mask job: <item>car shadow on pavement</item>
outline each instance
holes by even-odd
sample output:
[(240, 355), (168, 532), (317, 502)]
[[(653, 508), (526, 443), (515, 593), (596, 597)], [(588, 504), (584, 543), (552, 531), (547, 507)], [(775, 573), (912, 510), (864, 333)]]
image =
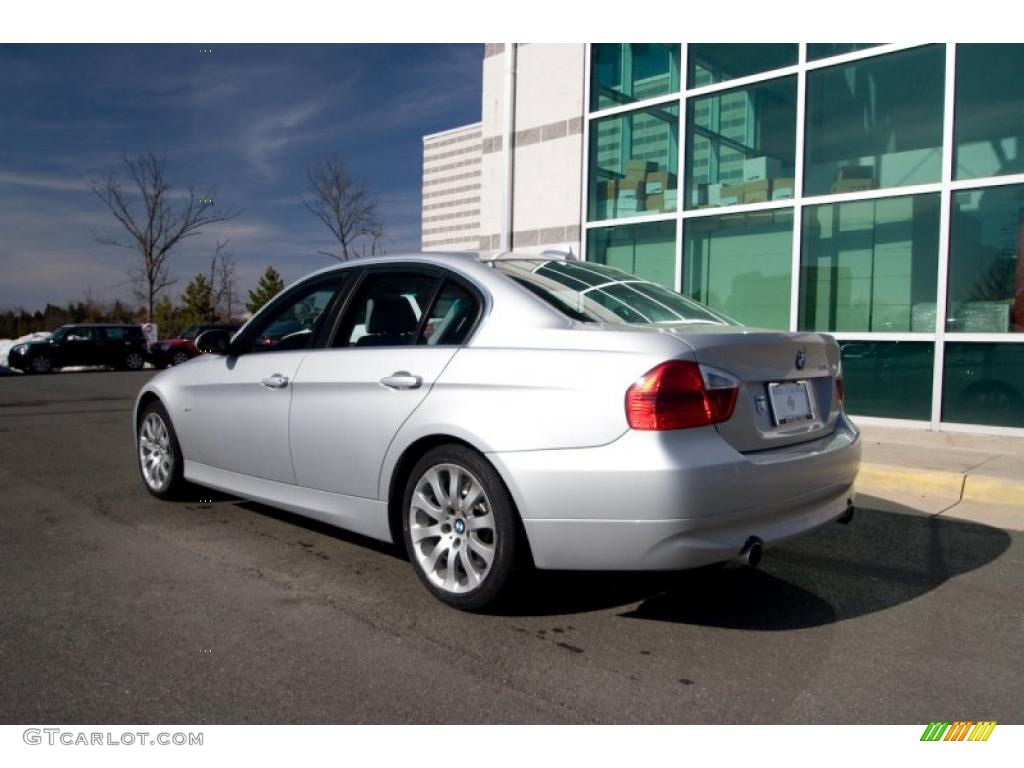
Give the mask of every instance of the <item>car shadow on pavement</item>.
[(884, 610), (909, 601), (934, 590), (953, 577), (980, 568), (1005, 553), (1012, 540), (1005, 530), (961, 520), (907, 513), (859, 510), (851, 526), (830, 525), (767, 552), (761, 569), (725, 569), (716, 574), (704, 572), (682, 573), (674, 585), (622, 615), (626, 617), (736, 629), (774, 631), (814, 627)]
[(966, 521), (908, 513), (859, 510), (851, 526), (832, 524), (767, 551), (759, 568), (741, 567), (705, 568), (674, 573), (536, 573), (500, 612), (506, 615), (560, 615), (631, 606), (621, 617), (735, 629), (775, 631), (814, 627), (887, 609), (925, 594), (955, 576), (981, 567), (1002, 555), (1012, 543), (1009, 534), (1003, 530)]

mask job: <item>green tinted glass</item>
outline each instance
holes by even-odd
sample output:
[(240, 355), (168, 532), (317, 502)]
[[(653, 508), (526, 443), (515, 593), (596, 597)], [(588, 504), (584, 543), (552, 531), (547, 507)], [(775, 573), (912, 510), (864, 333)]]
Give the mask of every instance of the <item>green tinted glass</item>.
[(809, 43), (807, 46), (807, 57), (809, 61), (813, 61), (825, 58), (853, 52), (859, 50), (875, 46), (879, 44), (855, 43), (839, 43), (817, 44)]
[(824, 331), (935, 332), (939, 226), (939, 194), (928, 194), (807, 207), (802, 214), (800, 329)]
[(940, 181), (942, 143), (944, 62), (945, 54), (942, 45), (920, 48), (812, 71), (807, 74), (805, 189), (806, 195), (820, 195), (934, 182)]
[(947, 331), (973, 333), (1024, 332), (1024, 262), (1021, 258), (1021, 248), (1024, 241), (1024, 185), (1014, 185), (956, 192), (953, 197), (949, 267), (949, 283), (947, 313)]
[(592, 46), (592, 60), (590, 110), (597, 110), (671, 93), (678, 92), (680, 79), (679, 44), (635, 43), (617, 43), (613, 44), (596, 44)]
[(590, 125), (590, 163), (588, 209), (589, 220), (619, 218), (675, 210), (677, 202), (678, 133), (679, 125), (677, 104), (641, 110), (592, 121)]
[(792, 251), (792, 212), (788, 210), (703, 217), (687, 220), (684, 226), (682, 293), (719, 311), (746, 325), (783, 330), (789, 328)]
[(964, 343), (947, 343), (945, 348), (942, 417), (943, 421), (1024, 428), (1024, 345), (1013, 343)]
[(976, 44), (957, 46), (956, 104), (955, 115), (955, 178), (965, 179), (1024, 172), (1024, 57), (1024, 44)]
[(675, 284), (676, 242), (675, 235), (676, 225), (674, 220), (633, 225), (597, 228), (587, 231), (587, 260), (617, 268), (672, 289)]
[(703, 86), (796, 64), (798, 56), (798, 44), (780, 44), (694, 43), (688, 45), (688, 83), (691, 88)]
[(793, 198), (795, 157), (796, 77), (788, 77), (751, 87), (715, 93), (689, 100), (687, 106), (686, 208), (692, 208), (761, 202)]
[(845, 341), (840, 343), (846, 399), (846, 410), (854, 415), (923, 420), (930, 419), (934, 353), (934, 345), (929, 342), (901, 342)]

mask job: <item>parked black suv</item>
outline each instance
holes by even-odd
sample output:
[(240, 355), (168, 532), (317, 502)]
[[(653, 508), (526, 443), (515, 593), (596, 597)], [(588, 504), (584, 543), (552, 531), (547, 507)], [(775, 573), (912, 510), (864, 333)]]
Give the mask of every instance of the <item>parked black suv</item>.
[(74, 366), (107, 366), (120, 369), (138, 370), (144, 367), (147, 351), (147, 341), (141, 327), (137, 325), (99, 324), (74, 324), (59, 327), (49, 338), (15, 345), (8, 353), (8, 363), (9, 367), (32, 373), (47, 373), (63, 367)]

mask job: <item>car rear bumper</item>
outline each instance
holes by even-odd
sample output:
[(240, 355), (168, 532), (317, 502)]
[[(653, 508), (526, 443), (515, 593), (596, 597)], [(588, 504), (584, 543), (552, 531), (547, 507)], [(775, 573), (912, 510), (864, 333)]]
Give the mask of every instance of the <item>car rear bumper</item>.
[(859, 433), (842, 417), (831, 436), (800, 445), (752, 454), (739, 454), (711, 427), (662, 433), (629, 431), (612, 443), (598, 448), (489, 454), (508, 483), (521, 514), (536, 564), (539, 568), (594, 570), (655, 570), (692, 568), (735, 557), (752, 535), (768, 547), (842, 516), (852, 495), (860, 457)]

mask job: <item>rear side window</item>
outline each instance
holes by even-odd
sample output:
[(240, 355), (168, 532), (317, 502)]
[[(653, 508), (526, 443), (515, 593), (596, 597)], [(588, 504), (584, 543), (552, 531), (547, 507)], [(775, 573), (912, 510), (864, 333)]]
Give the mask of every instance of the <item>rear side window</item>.
[(424, 313), (437, 287), (438, 277), (421, 272), (407, 272), (389, 271), (370, 275), (362, 282), (339, 325), (332, 344), (335, 347), (361, 347), (400, 346), (412, 343), (418, 333)]
[(447, 279), (430, 311), (422, 332), (417, 340), (417, 344), (434, 345), (459, 345), (464, 343), (472, 329), (479, 310), (479, 304), (475, 296), (466, 288), (452, 280)]
[(115, 326), (104, 328), (107, 340), (141, 339), (145, 337), (140, 326)]

